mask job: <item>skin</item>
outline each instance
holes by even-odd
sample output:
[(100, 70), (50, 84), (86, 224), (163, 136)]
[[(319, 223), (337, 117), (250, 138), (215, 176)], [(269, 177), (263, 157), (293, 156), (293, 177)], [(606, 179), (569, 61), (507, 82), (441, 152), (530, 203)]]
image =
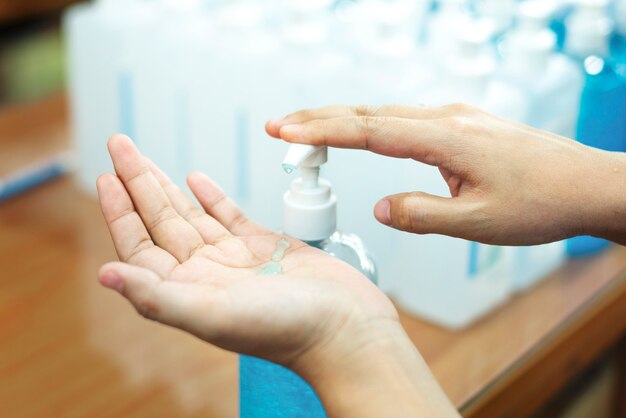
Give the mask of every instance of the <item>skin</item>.
[(228, 350), (264, 358), (289, 367), (309, 382), (318, 393), (330, 417), (422, 416), (427, 417), (458, 416), (399, 323), (397, 312), (386, 296), (358, 271), (321, 251), (288, 237), (291, 244), (282, 261), (283, 275), (259, 276), (258, 271), (270, 261), (280, 236), (250, 221), (216, 184), (203, 174), (196, 173), (189, 175), (188, 184), (203, 208), (198, 206), (149, 160), (142, 156), (128, 137), (114, 135), (107, 145), (117, 173), (100, 175), (97, 185), (102, 210), (120, 260), (103, 266), (98, 274), (100, 282), (127, 298), (144, 317), (185, 330), (210, 343)]
[(626, 156), (621, 153), (612, 153), (588, 147), (569, 139), (500, 118), (464, 104), (454, 104), (437, 108), (392, 106), (372, 107), (335, 106), (301, 111), (267, 123), (266, 130), (272, 136), (289, 142), (366, 150), (395, 158), (407, 158), (438, 167), (450, 190), (450, 197), (435, 196), (415, 191), (383, 198), (374, 208), (374, 216), (384, 224), (400, 230), (421, 234), (442, 234), (490, 244), (509, 245), (529, 245), (550, 242), (578, 235), (591, 235), (607, 238), (622, 244), (626, 243), (626, 204), (623, 192), (626, 188)]
[[(405, 416), (438, 417), (458, 416), (399, 323), (397, 313), (389, 300), (356, 269), (294, 239), (282, 262), (284, 274), (277, 276), (258, 276), (258, 271), (269, 261), (280, 237), (248, 220), (216, 184), (200, 173), (190, 175), (187, 183), (203, 208), (198, 207), (155, 166), (141, 155), (128, 138), (115, 135), (108, 144), (116, 172), (97, 179), (102, 210), (121, 261), (104, 265), (99, 272), (99, 282), (125, 296), (143, 316), (187, 331), (208, 342), (228, 350), (257, 356), (285, 365), (307, 380), (319, 394), (329, 417), (360, 417)], [(290, 142), (367, 150), (391, 157), (408, 158), (438, 167), (450, 190), (450, 198), (413, 191), (383, 198), (373, 210), (377, 219), (386, 225), (417, 234), (438, 233), (491, 244), (512, 245), (539, 244), (586, 233), (626, 244), (626, 197), (626, 156), (588, 148), (576, 142), (491, 115), (463, 104), (435, 108), (335, 106), (301, 111), (267, 123), (266, 130), (272, 136)]]

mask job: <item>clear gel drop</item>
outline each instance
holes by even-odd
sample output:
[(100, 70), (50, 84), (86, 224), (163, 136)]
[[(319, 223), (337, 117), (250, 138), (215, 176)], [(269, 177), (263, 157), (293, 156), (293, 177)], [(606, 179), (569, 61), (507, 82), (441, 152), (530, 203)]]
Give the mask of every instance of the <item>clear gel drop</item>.
[(280, 262), (284, 257), (286, 251), (290, 246), (289, 240), (282, 238), (277, 241), (275, 250), (271, 257), (271, 261), (261, 269), (258, 273), (258, 275), (277, 275), (282, 274), (282, 267)]

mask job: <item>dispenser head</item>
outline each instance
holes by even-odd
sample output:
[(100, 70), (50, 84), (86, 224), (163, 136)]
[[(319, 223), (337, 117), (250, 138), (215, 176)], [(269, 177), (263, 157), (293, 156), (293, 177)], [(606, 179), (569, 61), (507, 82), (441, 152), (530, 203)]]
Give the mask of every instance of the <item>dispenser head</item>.
[(336, 224), (336, 197), (332, 192), (330, 182), (319, 178), (320, 166), (327, 162), (327, 147), (321, 147), (299, 144), (293, 144), (289, 148), (281, 166), (289, 174), (299, 167), (301, 176), (292, 181), (290, 189), (285, 194), (283, 198), (284, 206), (284, 214), (283, 229), (285, 233), (299, 239), (310, 242), (326, 239), (335, 232)]
[(315, 167), (319, 167), (327, 162), (327, 147), (323, 146), (315, 146), (303, 144), (292, 144), (289, 149), (283, 161), (282, 166), (285, 172), (289, 174), (298, 168), (303, 167), (310, 168)]

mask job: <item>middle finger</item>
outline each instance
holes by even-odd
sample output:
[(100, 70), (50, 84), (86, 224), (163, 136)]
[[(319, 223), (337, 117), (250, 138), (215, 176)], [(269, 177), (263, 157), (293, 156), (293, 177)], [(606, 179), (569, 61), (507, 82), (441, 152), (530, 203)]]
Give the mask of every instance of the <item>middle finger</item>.
[(108, 147), (117, 175), (121, 179), (131, 198), (151, 237), (157, 245), (170, 253), (181, 263), (187, 260), (198, 250), (202, 248), (205, 244), (197, 230), (180, 216), (171, 203), (158, 181), (150, 170), (142, 156), (129, 138), (120, 135), (112, 137), (109, 141)]

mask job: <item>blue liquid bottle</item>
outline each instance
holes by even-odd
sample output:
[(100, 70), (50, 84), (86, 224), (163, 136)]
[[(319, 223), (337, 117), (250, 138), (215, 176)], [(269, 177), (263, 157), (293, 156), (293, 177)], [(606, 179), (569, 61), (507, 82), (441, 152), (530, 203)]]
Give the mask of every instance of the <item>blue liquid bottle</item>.
[[(304, 145), (291, 145), (283, 166), (288, 173), (299, 167), (301, 171), (301, 177), (293, 181), (291, 188), (284, 196), (284, 230), (286, 234), (302, 240), (348, 263), (366, 275), (371, 281), (376, 282), (376, 269), (373, 261), (359, 237), (352, 234), (344, 234), (336, 231), (336, 196), (331, 192), (330, 183), (319, 178), (319, 167), (327, 161), (327, 147), (315, 147)], [(258, 358), (241, 355), (239, 364), (240, 372), (240, 418), (325, 418), (326, 414), (320, 400), (310, 385), (295, 373), (284, 367)], [(263, 269), (260, 274), (269, 274), (264, 272), (274, 269)]]
[[(618, 64), (609, 57), (609, 42), (613, 25), (607, 16), (608, 1), (603, 0), (590, 0), (580, 4), (567, 21), (566, 51), (581, 63), (584, 71), (585, 81), (581, 98), (581, 106), (577, 126), (577, 140), (590, 146), (610, 151), (626, 151), (626, 78), (620, 73)], [(603, 239), (587, 236), (573, 237), (567, 241), (567, 253), (571, 256), (578, 256), (596, 253), (608, 247), (609, 242)]]

